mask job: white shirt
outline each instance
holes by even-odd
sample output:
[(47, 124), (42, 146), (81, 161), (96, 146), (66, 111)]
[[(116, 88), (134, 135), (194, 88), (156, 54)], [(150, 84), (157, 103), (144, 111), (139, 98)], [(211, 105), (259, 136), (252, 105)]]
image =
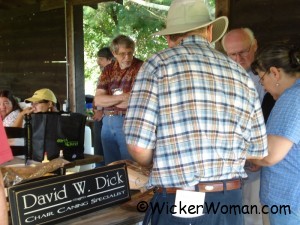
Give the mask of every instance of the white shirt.
[(247, 72), (253, 81), (255, 85), (255, 87), (258, 93), (259, 97), (260, 103), (262, 103), (264, 96), (266, 93), (263, 86), (261, 85), (259, 81), (260, 79), (260, 77), (259, 76), (254, 74), (251, 70), (248, 70)]

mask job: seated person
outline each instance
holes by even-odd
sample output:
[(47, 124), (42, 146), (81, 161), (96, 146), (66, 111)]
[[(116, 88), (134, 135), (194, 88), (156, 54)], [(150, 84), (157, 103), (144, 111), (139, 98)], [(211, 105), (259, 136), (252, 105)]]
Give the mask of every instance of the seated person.
[(25, 114), (37, 113), (42, 112), (58, 112), (58, 110), (56, 106), (57, 103), (57, 99), (53, 92), (50, 89), (45, 88), (38, 90), (36, 90), (32, 97), (25, 99), (25, 102), (30, 103), (31, 103), (31, 107), (25, 108), (19, 115), (16, 120), (16, 126), (18, 127), (22, 127), (23, 125), (23, 118)]
[(11, 92), (8, 90), (3, 90), (1, 91), (0, 92), (0, 115), (3, 121), (3, 125), (6, 127), (11, 127), (15, 126), (15, 122), (17, 117), (18, 117), (18, 114), (22, 111), (18, 103), (18, 102)]

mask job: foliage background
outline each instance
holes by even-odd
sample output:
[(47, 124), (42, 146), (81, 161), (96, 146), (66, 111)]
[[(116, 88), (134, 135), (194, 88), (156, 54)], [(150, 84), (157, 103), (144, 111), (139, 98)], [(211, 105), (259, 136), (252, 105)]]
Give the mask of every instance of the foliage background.
[[(97, 9), (89, 7), (84, 7), (84, 54), (85, 68), (86, 94), (94, 94), (96, 83), (100, 73), (99, 69), (96, 62), (96, 53), (100, 48), (108, 46), (113, 38), (119, 34), (124, 34), (130, 36), (136, 43), (135, 57), (145, 60), (153, 54), (167, 47), (167, 44), (164, 38), (159, 36), (152, 36), (152, 34), (160, 30), (164, 27), (165, 19), (167, 15), (167, 11), (141, 5), (131, 1), (132, 0), (123, 0), (123, 5), (113, 2), (109, 2), (99, 3)], [(173, 0), (144, 0), (145, 3), (152, 3), (164, 6), (169, 6)], [(215, 0), (205, 0), (213, 15)]]

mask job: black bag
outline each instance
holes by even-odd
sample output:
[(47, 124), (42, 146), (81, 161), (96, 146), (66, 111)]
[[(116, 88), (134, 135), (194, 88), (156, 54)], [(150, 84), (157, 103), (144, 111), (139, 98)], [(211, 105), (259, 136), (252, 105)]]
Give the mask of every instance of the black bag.
[(58, 121), (57, 132), (57, 137), (56, 141), (59, 149), (63, 150), (63, 155), (66, 160), (71, 161), (76, 159), (80, 159), (84, 158), (84, 138), (85, 132), (86, 116), (82, 114), (78, 113), (66, 113), (68, 114), (63, 114), (59, 117)]
[(60, 151), (61, 149), (63, 151), (63, 155), (66, 160), (72, 161), (72, 160), (84, 158), (84, 136), (86, 117), (85, 115), (78, 113), (63, 113), (65, 114), (50, 112), (52, 113), (38, 113), (32, 114), (32, 132), (33, 160), (38, 161), (43, 161), (45, 151), (47, 154), (47, 158), (51, 160), (59, 157)]

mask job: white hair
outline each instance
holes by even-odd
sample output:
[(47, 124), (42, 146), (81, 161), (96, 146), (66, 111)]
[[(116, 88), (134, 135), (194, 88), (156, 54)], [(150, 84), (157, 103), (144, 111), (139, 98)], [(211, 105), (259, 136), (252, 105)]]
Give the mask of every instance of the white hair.
[[(240, 28), (240, 30), (244, 31), (247, 35), (249, 39), (251, 44), (253, 44), (254, 43), (256, 39), (255, 39), (253, 31), (249, 28)], [(223, 37), (221, 41), (222, 46), (225, 51), (226, 51), (224, 41), (225, 43), (225, 38), (228, 36), (226, 35), (232, 31), (232, 30), (228, 32), (223, 36)]]

